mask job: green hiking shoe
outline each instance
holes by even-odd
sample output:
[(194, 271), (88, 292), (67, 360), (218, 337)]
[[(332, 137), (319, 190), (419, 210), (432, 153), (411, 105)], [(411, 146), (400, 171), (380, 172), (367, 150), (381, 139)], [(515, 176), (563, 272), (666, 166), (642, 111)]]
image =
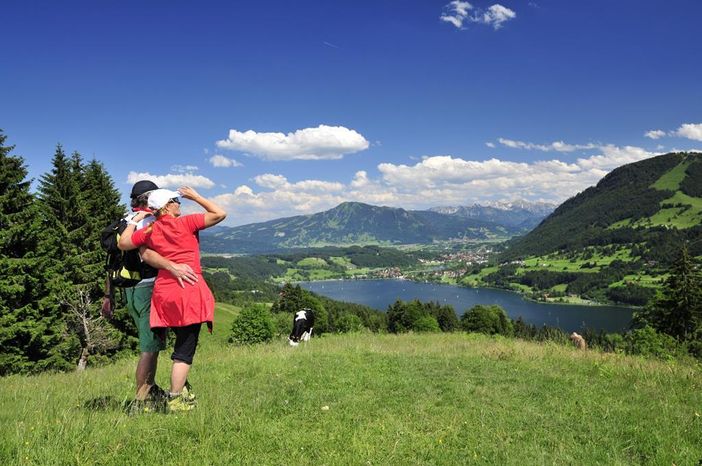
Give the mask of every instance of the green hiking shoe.
[(196, 402), (190, 402), (185, 400), (182, 394), (180, 394), (168, 400), (168, 408), (169, 412), (184, 412), (192, 410), (196, 407)]

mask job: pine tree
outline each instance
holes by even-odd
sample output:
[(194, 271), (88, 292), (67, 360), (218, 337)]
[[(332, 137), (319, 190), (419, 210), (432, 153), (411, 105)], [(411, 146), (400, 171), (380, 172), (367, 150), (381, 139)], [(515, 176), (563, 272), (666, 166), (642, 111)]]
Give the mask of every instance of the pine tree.
[(38, 203), (29, 191), (31, 182), (26, 179), (27, 170), (21, 157), (10, 155), (15, 146), (5, 146), (6, 137), (0, 130), (0, 349), (0, 375), (15, 372), (28, 372), (36, 369), (37, 362), (51, 358), (50, 353), (57, 349), (56, 342), (45, 336), (52, 331), (52, 317), (45, 314), (43, 304), (49, 294), (47, 283), (51, 281), (47, 273), (47, 259), (42, 253), (42, 246), (47, 237)]
[(702, 326), (702, 278), (689, 253), (686, 245), (684, 245), (678, 258), (672, 266), (661, 296), (645, 309), (635, 315), (635, 322), (640, 325), (650, 325), (659, 331), (672, 336), (683, 342), (691, 340)]
[(83, 267), (78, 282), (88, 285), (91, 294), (91, 298), (96, 299), (102, 295), (102, 289), (104, 285), (104, 270), (105, 254), (100, 245), (100, 234), (104, 227), (122, 216), (126, 208), (120, 204), (120, 195), (115, 187), (112, 179), (101, 163), (94, 159), (82, 168), (79, 204), (80, 211), (78, 215), (83, 223), (81, 227), (82, 235), (79, 245), (81, 260)]

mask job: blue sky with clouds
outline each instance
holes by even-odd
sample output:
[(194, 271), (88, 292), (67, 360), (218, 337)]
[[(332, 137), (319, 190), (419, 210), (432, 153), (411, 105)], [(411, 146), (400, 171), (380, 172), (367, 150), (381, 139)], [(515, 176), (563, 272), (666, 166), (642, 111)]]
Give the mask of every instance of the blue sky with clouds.
[(483, 1), (356, 1), (352, 2), (290, 1), (245, 2), (131, 1), (40, 2), (11, 0), (3, 2), (0, 38), (0, 125), (35, 179), (48, 170), (56, 144), (103, 162), (123, 193), (138, 179), (148, 177), (169, 188), (188, 183), (227, 207), (230, 226), (324, 210), (346, 200), (412, 208), (523, 198), (560, 202), (591, 185), (615, 167), (668, 151), (702, 148), (702, 41), (697, 30), (702, 7), (699, 0)]

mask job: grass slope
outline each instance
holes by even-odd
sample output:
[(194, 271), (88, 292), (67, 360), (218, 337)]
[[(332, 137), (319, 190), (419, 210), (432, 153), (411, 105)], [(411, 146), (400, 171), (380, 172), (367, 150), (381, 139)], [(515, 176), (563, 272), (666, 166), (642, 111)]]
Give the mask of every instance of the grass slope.
[[(128, 417), (114, 405), (131, 393), (134, 360), (123, 360), (110, 367), (92, 369), (83, 374), (49, 374), (32, 377), (8, 376), (0, 386), (0, 464), (320, 464), (695, 464), (702, 456), (702, 377), (698, 366), (645, 360), (617, 355), (468, 334), (378, 335), (353, 335), (320, 337), (295, 349), (280, 342), (248, 348), (229, 347), (225, 343), (230, 321), (238, 310), (230, 306), (219, 306), (214, 336), (204, 335), (191, 376), (201, 404), (195, 412), (178, 415), (147, 414)], [(87, 409), (87, 400), (114, 400), (103, 409)], [(166, 381), (168, 365), (164, 357), (158, 380)]]

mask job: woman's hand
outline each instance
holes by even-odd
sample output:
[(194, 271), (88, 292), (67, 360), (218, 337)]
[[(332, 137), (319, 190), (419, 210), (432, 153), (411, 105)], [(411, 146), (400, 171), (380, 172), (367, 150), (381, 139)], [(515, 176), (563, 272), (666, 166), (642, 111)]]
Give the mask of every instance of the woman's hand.
[(179, 188), (178, 191), (184, 199), (194, 200), (200, 196), (198, 192), (192, 188), (187, 186), (186, 186)]
[(134, 216), (132, 219), (132, 221), (137, 222), (137, 223), (145, 218), (150, 215), (151, 215), (151, 213), (147, 211), (138, 211)]

